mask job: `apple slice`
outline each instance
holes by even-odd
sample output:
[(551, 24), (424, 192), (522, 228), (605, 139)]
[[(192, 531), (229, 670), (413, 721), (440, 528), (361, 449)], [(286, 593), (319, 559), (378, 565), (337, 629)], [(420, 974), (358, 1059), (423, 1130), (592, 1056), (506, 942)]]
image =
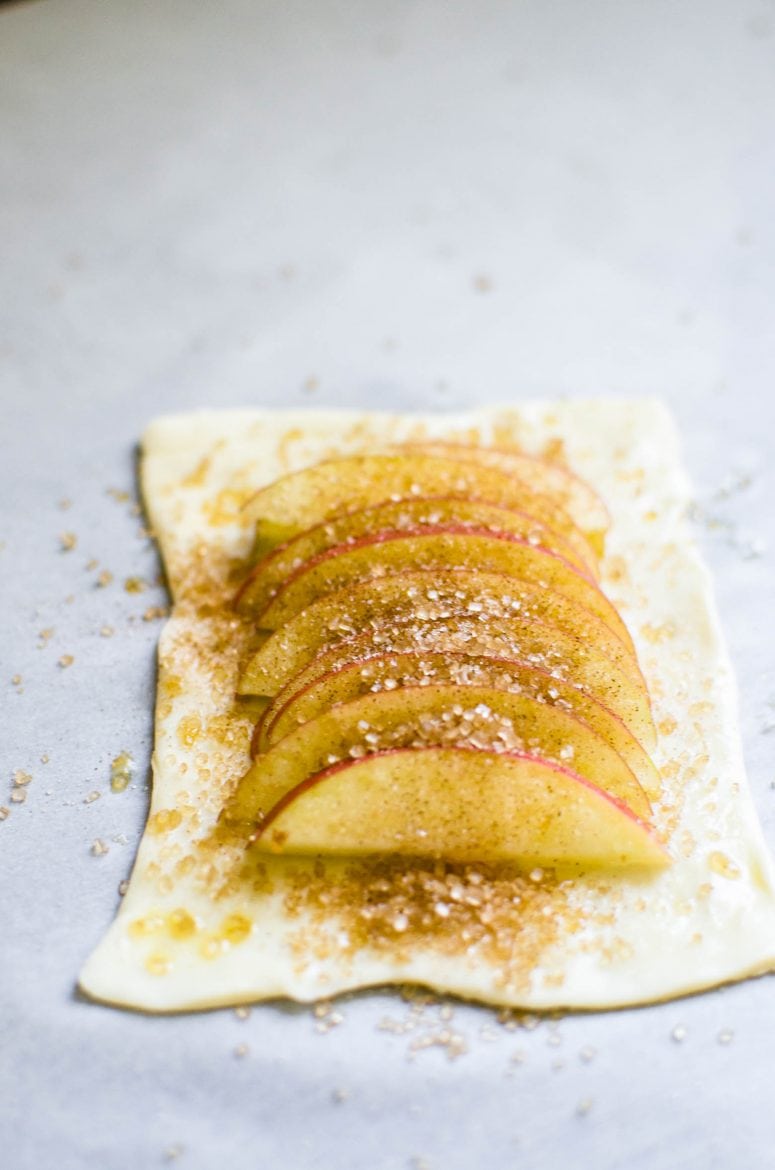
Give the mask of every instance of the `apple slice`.
[(403, 570), (389, 576), (371, 579), (320, 597), (271, 634), (263, 644), (253, 664), (290, 673), (300, 670), (319, 650), (367, 628), (455, 618), (470, 618), (485, 627), (494, 621), (509, 621), (515, 618), (544, 623), (594, 641), (598, 651), (627, 673), (642, 678), (635, 653), (595, 614), (562, 593), (502, 574), (467, 570), (429, 571)]
[(265, 710), (256, 726), (254, 755), (266, 751), (285, 736), (330, 709), (364, 695), (398, 688), (437, 685), (454, 685), (461, 688), (460, 702), (467, 703), (466, 688), (473, 687), (516, 692), (551, 706), (558, 706), (586, 724), (620, 755), (650, 799), (658, 797), (661, 787), (659, 774), (649, 755), (617, 716), (600, 702), (577, 687), (531, 665), (493, 658), (434, 653), (428, 654), (397, 654), (378, 656), (363, 662), (350, 663), (311, 682), (282, 702), (278, 699)]
[(462, 748), (432, 747), (379, 753), (357, 761), (342, 761), (303, 781), (276, 805), (253, 837), (259, 850), (307, 854), (428, 856), (453, 862), (514, 862), (526, 867), (664, 868), (670, 860), (653, 830), (627, 807), (569, 769), (535, 757)]
[(581, 572), (591, 576), (593, 572), (564, 537), (525, 513), (480, 501), (467, 500), (457, 497), (424, 497), (391, 501), (324, 521), (277, 548), (255, 564), (235, 598), (235, 606), (242, 612), (262, 612), (284, 582), (301, 564), (337, 546), (381, 533), (452, 526), (513, 535), (531, 544), (557, 553)]
[(510, 450), (470, 445), (464, 443), (435, 440), (423, 440), (400, 445), (400, 449), (412, 453), (462, 460), (470, 460), (485, 466), (505, 471), (533, 489), (553, 498), (585, 534), (598, 556), (603, 556), (606, 533), (610, 526), (610, 515), (606, 506), (597, 493), (582, 479), (565, 467), (542, 458)]
[[(277, 697), (280, 705), (311, 682), (350, 663), (364, 663), (376, 655), (411, 653), (421, 655), (458, 653), (512, 660), (539, 667), (557, 678), (574, 684), (609, 708), (647, 749), (654, 746), (656, 738), (648, 693), (644, 682), (625, 673), (602, 655), (595, 643), (581, 635), (572, 635), (554, 626), (517, 618), (485, 625), (469, 619), (422, 621), (367, 629), (318, 652), (305, 667), (294, 674), (282, 660), (282, 631), (278, 631), (247, 663), (239, 683), (239, 693)], [(273, 641), (277, 652), (268, 657), (261, 652)]]
[(651, 810), (647, 797), (628, 766), (611, 745), (571, 713), (522, 694), (489, 688), (431, 684), (369, 694), (335, 707), (293, 731), (258, 758), (241, 779), (229, 806), (239, 820), (247, 820), (256, 806), (267, 812), (293, 787), (342, 758), (358, 758), (374, 752), (396, 748), (434, 746), (471, 746), (490, 751), (515, 751), (570, 765), (578, 774), (615, 796), (640, 816), (649, 817)]
[(395, 499), (424, 496), (452, 495), (484, 500), (528, 513), (558, 532), (574, 546), (585, 561), (595, 555), (586, 537), (558, 503), (505, 471), (466, 460), (403, 453), (353, 456), (329, 460), (282, 477), (256, 493), (246, 506), (246, 516), (256, 520), (256, 557), (316, 524), (341, 514)]
[(463, 528), (431, 529), (382, 534), (335, 547), (301, 565), (287, 580), (257, 620), (261, 628), (274, 629), (284, 624), (319, 597), (362, 581), (407, 569), (466, 570), (501, 573), (551, 588), (597, 614), (627, 644), (632, 645), (629, 632), (615, 608), (595, 583), (559, 556), (510, 535)]

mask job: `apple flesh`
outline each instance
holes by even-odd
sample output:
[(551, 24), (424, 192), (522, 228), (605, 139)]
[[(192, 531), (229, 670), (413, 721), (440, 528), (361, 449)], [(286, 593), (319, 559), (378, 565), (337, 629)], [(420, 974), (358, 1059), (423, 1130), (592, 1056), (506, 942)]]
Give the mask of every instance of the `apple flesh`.
[(649, 817), (651, 810), (647, 797), (629, 767), (608, 742), (571, 713), (520, 693), (477, 687), (433, 684), (368, 694), (330, 709), (288, 734), (257, 759), (239, 783), (230, 805), (239, 820), (249, 819), (251, 810), (260, 807), (266, 814), (290, 789), (340, 759), (355, 758), (394, 748), (437, 746), (471, 746), (496, 752), (507, 750), (538, 756), (572, 768), (575, 772), (620, 800), (640, 816)]
[[(656, 738), (649, 698), (644, 682), (628, 675), (601, 654), (595, 644), (581, 635), (575, 636), (552, 626), (518, 618), (505, 622), (481, 624), (469, 619), (418, 622), (368, 629), (318, 652), (304, 668), (294, 673), (285, 668), (281, 652), (267, 658), (261, 652), (270, 645), (271, 639), (248, 661), (239, 683), (240, 693), (276, 697), (283, 702), (313, 681), (350, 663), (365, 663), (376, 655), (403, 653), (479, 656), (515, 661), (538, 667), (556, 678), (573, 684), (609, 708), (647, 749), (653, 748)], [(280, 633), (275, 648), (282, 650)]]
[(302, 564), (330, 549), (385, 532), (398, 532), (410, 529), (453, 526), (513, 535), (532, 545), (557, 553), (582, 573), (592, 576), (595, 572), (579, 555), (565, 538), (528, 514), (488, 503), (453, 497), (412, 498), (389, 502), (346, 514), (312, 527), (263, 557), (252, 569), (235, 598), (236, 608), (242, 612), (260, 613), (289, 576)]
[(593, 641), (600, 652), (623, 671), (640, 680), (640, 670), (634, 651), (597, 615), (556, 590), (497, 573), (468, 570), (429, 571), (402, 570), (388, 576), (370, 579), (323, 596), (295, 615), (264, 642), (257, 657), (263, 668), (282, 670), (290, 674), (302, 669), (317, 652), (362, 630), (416, 622), (470, 618), (483, 626), (514, 619), (540, 622)]
[(511, 536), (472, 529), (421, 529), (382, 534), (333, 548), (298, 567), (257, 619), (260, 628), (273, 629), (283, 625), (318, 598), (363, 581), (409, 569), (448, 571), (462, 570), (499, 573), (553, 589), (595, 613), (627, 644), (632, 645), (629, 632), (615, 608), (593, 580), (580, 573), (560, 556)]
[(558, 532), (577, 547), (584, 561), (597, 556), (589, 541), (560, 503), (501, 469), (466, 460), (419, 454), (363, 455), (332, 459), (282, 477), (256, 493), (246, 506), (246, 515), (256, 521), (255, 555), (260, 555), (317, 524), (342, 514), (396, 499), (424, 496), (451, 495), (483, 500), (525, 512)]
[(329, 710), (365, 695), (394, 689), (445, 685), (459, 688), (458, 703), (468, 704), (467, 689), (472, 687), (516, 692), (551, 706), (557, 706), (585, 724), (615, 750), (632, 772), (649, 798), (656, 798), (660, 791), (660, 777), (649, 755), (617, 716), (600, 702), (579, 688), (529, 664), (484, 657), (433, 653), (384, 655), (346, 665), (315, 680), (283, 701), (278, 697), (266, 710), (256, 728), (254, 755), (266, 751), (285, 736)]
[(277, 804), (251, 837), (259, 849), (277, 853), (348, 855), (394, 854), (431, 857), (460, 862), (514, 862), (523, 866), (662, 869), (670, 860), (652, 829), (622, 803), (567, 768), (533, 756), (490, 752), (467, 748), (431, 747), (383, 752), (360, 760), (340, 762), (303, 781)]
[(606, 506), (597, 493), (583, 480), (565, 467), (538, 457), (511, 450), (470, 445), (464, 443), (435, 440), (422, 440), (401, 445), (405, 452), (462, 460), (470, 460), (484, 466), (505, 471), (521, 482), (555, 500), (585, 534), (599, 556), (603, 555), (605, 536), (610, 526), (610, 515)]
[(221, 819), (267, 851), (340, 855), (402, 854), (462, 861), (500, 861), (553, 866), (664, 866), (669, 860), (650, 824), (649, 794), (659, 793), (659, 778), (646, 750), (656, 740), (649, 698), (627, 626), (597, 583), (596, 567), (608, 525), (607, 510), (592, 489), (563, 468), (519, 453), (427, 440), (376, 454), (333, 459), (282, 478), (256, 494), (247, 508), (256, 522), (255, 564), (235, 599), (238, 610), (256, 620), (255, 642), (237, 689), (243, 702), (263, 698), (267, 704), (253, 737), (257, 755), (230, 798)]

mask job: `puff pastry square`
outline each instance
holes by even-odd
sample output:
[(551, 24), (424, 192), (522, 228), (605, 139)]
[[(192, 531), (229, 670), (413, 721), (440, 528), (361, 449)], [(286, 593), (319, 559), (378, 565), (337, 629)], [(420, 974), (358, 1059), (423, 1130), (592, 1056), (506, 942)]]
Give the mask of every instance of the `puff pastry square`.
[[(656, 401), (593, 400), (484, 409), (461, 414), (401, 415), (330, 412), (214, 411), (160, 418), (143, 436), (142, 488), (167, 572), (174, 607), (160, 639), (151, 807), (129, 886), (114, 922), (80, 975), (81, 988), (95, 999), (156, 1012), (237, 1004), (281, 996), (305, 1002), (372, 985), (412, 983), (487, 1003), (537, 1010), (568, 1008), (602, 1009), (661, 1000), (771, 970), (775, 962), (773, 873), (746, 782), (738, 725), (736, 689), (705, 570), (684, 521), (690, 494), (670, 416)], [(221, 842), (213, 830), (228, 796), (249, 764), (249, 740), (255, 716), (234, 697), (237, 674), (251, 631), (229, 606), (236, 567), (248, 556), (253, 534), (242, 507), (254, 491), (282, 474), (330, 456), (361, 452), (379, 444), (429, 437), (517, 446), (530, 453), (555, 452), (600, 493), (612, 515), (601, 582), (629, 626), (652, 697), (659, 741), (655, 758), (664, 784), (653, 815), (673, 862), (651, 875), (599, 872), (562, 879), (501, 866), (439, 865), (399, 858), (377, 861), (275, 857)]]

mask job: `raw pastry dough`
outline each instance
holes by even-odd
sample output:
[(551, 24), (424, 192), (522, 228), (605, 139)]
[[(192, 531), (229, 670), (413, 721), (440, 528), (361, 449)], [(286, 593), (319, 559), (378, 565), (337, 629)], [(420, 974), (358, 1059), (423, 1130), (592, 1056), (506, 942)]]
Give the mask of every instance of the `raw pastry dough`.
[[(709, 579), (683, 523), (689, 492), (669, 414), (655, 402), (598, 400), (489, 409), (457, 415), (235, 411), (204, 412), (158, 419), (143, 439), (143, 490), (168, 574), (175, 607), (161, 637), (151, 809), (131, 881), (115, 921), (81, 974), (81, 987), (94, 998), (156, 1012), (206, 1007), (283, 996), (308, 1001), (372, 984), (413, 983), (491, 1003), (536, 1009), (605, 1008), (663, 999), (769, 970), (775, 965), (775, 901), (772, 870), (747, 788), (737, 722), (735, 685), (719, 630)], [(649, 877), (599, 874), (567, 880), (482, 866), (316, 861), (255, 856), (219, 844), (212, 831), (226, 796), (248, 764), (248, 740), (255, 715), (234, 702), (235, 673), (249, 630), (224, 603), (232, 596), (235, 566), (247, 555), (253, 535), (240, 508), (258, 486), (328, 455), (361, 451), (378, 444), (428, 436), (523, 447), (563, 458), (599, 491), (613, 514), (601, 582), (629, 624), (652, 695), (660, 738), (656, 759), (664, 781), (654, 823), (667, 835), (673, 866)]]

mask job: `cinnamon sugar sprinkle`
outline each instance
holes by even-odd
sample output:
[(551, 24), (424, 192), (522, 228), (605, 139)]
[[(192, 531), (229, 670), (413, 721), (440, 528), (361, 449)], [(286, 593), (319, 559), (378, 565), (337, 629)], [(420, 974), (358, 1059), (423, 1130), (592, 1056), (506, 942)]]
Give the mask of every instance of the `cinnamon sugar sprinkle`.
[[(604, 964), (621, 958), (630, 944), (615, 936), (615, 903), (624, 896), (600, 879), (607, 915), (593, 912), (599, 881), (588, 876), (582, 882), (549, 870), (527, 874), (510, 865), (465, 865), (394, 857), (352, 861), (275, 857), (245, 849), (244, 835), (216, 826), (217, 818), (250, 764), (249, 746), (256, 715), (247, 703), (233, 699), (238, 673), (256, 639), (254, 617), (234, 612), (231, 602), (245, 565), (214, 544), (202, 542), (183, 557), (170, 557), (167, 566), (175, 597), (174, 617), (165, 630), (159, 680), (158, 719), (169, 721), (162, 760), (170, 786), (165, 794), (166, 807), (155, 809), (147, 827), (158, 843), (143, 873), (163, 899), (188, 886), (215, 905), (230, 901), (245, 923), (264, 897), (279, 898), (287, 920), (286, 935), (297, 971), (334, 958), (344, 970), (363, 950), (399, 965), (428, 952), (457, 962), (456, 971), (485, 966), (491, 973), (491, 998), (508, 998), (540, 987), (560, 989), (564, 978), (552, 959), (559, 941), (567, 959), (568, 944), (583, 953), (595, 948)], [(417, 612), (418, 597), (409, 599), (412, 612), (400, 628), (367, 635), (383, 656), (460, 648), (497, 659), (522, 653), (547, 674), (547, 687), (564, 679), (566, 657), (507, 628), (488, 634), (485, 617), (531, 614), (529, 597), (484, 596), (483, 601), (446, 590), (425, 596), (428, 612)], [(695, 752), (660, 761), (665, 778), (693, 776), (707, 763), (698, 726)], [(198, 924), (188, 939), (202, 957), (214, 960), (241, 940), (211, 935)], [(657, 810), (658, 823), (672, 833), (681, 818), (681, 798), (668, 793)], [(350, 661), (351, 646), (339, 648), (337, 635), (350, 633), (345, 612), (327, 650), (331, 667)], [(668, 623), (640, 628), (644, 643), (655, 647), (677, 635)], [(594, 652), (568, 629), (564, 641), (577, 663), (592, 660)], [(491, 729), (491, 712), (481, 712), (477, 719), (488, 739), (514, 731), (501, 720)], [(451, 608), (455, 615), (446, 644), (440, 647), (434, 618)], [(661, 708), (658, 685), (652, 688), (663, 736), (678, 728), (673, 716)], [(391, 689), (390, 673), (363, 680), (365, 690)], [(480, 671), (490, 681), (499, 667), (453, 664), (449, 670)], [(734, 878), (733, 870), (712, 858), (708, 867), (721, 877)], [(232, 519), (237, 497), (221, 502), (224, 524)], [(331, 1011), (315, 1017), (320, 1031), (336, 1025)], [(188, 705), (181, 701), (205, 688), (209, 700)], [(598, 942), (587, 941), (586, 927), (600, 926)], [(443, 1027), (443, 1047), (456, 1046)]]
[(291, 920), (303, 916), (304, 928), (292, 934), (291, 946), (302, 966), (311, 953), (317, 961), (330, 957), (348, 960), (364, 949), (407, 963), (418, 946), (447, 957), (466, 956), (473, 964), (483, 959), (496, 970), (495, 987), (525, 990), (533, 970), (560, 934), (573, 929), (574, 914), (566, 899), (572, 883), (549, 877), (537, 884), (514, 866), (469, 866), (389, 858), (347, 865), (320, 863), (295, 869), (290, 875), (284, 905)]
[[(174, 807), (159, 808), (149, 820), (149, 831), (170, 842), (146, 869), (162, 895), (169, 894), (184, 876), (216, 903), (231, 898), (249, 902), (272, 893), (280, 894), (290, 926), (290, 947), (299, 968), (331, 956), (345, 964), (364, 948), (400, 963), (418, 950), (470, 960), (473, 965), (484, 959), (494, 970), (496, 988), (525, 989), (544, 956), (558, 938), (578, 929), (578, 910), (571, 908), (568, 896), (573, 884), (547, 871), (528, 875), (509, 865), (456, 865), (402, 858), (360, 859), (356, 863), (269, 857), (244, 850), (244, 838), (221, 828), (208, 831), (250, 762), (248, 750), (254, 719), (233, 700), (237, 670), (254, 633), (252, 619), (238, 616), (227, 603), (234, 593), (235, 563), (202, 544), (188, 559), (173, 566), (178, 619), (168, 630), (159, 683), (159, 714), (170, 717), (184, 677), (206, 677), (218, 711), (181, 715), (176, 728), (177, 749), (164, 763), (181, 774), (182, 788)], [(194, 803), (185, 789), (185, 779), (192, 767), (202, 782), (203, 793)], [(203, 955), (216, 959), (222, 949), (200, 940)], [(187, 845), (176, 835), (185, 828)]]

